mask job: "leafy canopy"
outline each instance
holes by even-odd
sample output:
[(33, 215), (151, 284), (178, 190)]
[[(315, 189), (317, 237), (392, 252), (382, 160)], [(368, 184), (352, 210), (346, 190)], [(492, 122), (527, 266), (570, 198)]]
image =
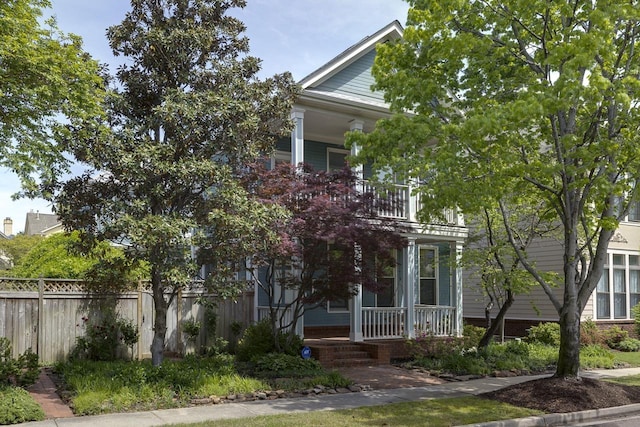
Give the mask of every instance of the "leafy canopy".
[[(507, 238), (524, 267), (544, 289), (558, 313), (563, 330), (558, 375), (576, 376), (579, 364), (579, 316), (602, 274), (608, 242), (622, 217), (637, 198), (640, 169), (640, 108), (640, 61), (638, 54), (640, 11), (637, 2), (599, 1), (446, 0), (442, 1), (412, 0), (403, 40), (379, 46), (374, 69), (376, 88), (384, 91), (396, 116), (380, 122), (374, 134), (351, 137), (364, 145), (363, 156), (374, 158), (403, 176), (423, 182), (425, 220), (443, 207), (459, 206), (466, 214), (478, 212), (485, 208), (495, 209), (503, 218)], [(564, 252), (563, 296), (559, 299), (521, 247), (508, 210), (530, 199), (542, 202), (541, 210), (548, 224), (562, 224), (561, 241)]]
[(54, 20), (50, 19), (41, 24), (41, 10), (50, 6), (49, 0), (7, 0), (0, 2), (0, 110), (0, 166), (7, 167), (17, 173), (21, 180), (24, 194), (31, 195), (38, 194), (38, 177), (47, 188), (61, 173), (67, 171), (69, 163), (64, 156), (64, 140), (68, 134), (66, 126), (101, 114), (101, 102), (104, 91), (98, 63), (82, 50), (81, 38), (72, 34), (66, 35), (58, 30)]

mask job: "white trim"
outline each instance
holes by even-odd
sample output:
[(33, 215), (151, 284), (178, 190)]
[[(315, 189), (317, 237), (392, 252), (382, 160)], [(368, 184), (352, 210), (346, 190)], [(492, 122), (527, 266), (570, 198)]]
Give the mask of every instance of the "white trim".
[(329, 173), (331, 171), (330, 166), (330, 161), (329, 156), (330, 158), (330, 153), (334, 153), (341, 154), (348, 156), (352, 153), (349, 150), (330, 147), (327, 147), (326, 152), (326, 169)]
[[(434, 254), (434, 274), (433, 278), (435, 281), (435, 300), (432, 305), (439, 305), (439, 295), (440, 291), (439, 274), (439, 247), (426, 244), (419, 244), (418, 246), (417, 259), (418, 263), (417, 270), (417, 276), (418, 280), (417, 285), (416, 304), (427, 304), (420, 301), (421, 289), (420, 290), (422, 277), (420, 269), (421, 261), (421, 250), (424, 249), (429, 250), (433, 250)], [(430, 279), (430, 277), (425, 277), (425, 279)]]
[(395, 20), (372, 35), (365, 38), (347, 49), (320, 68), (303, 78), (299, 83), (303, 89), (319, 85), (364, 55), (372, 49), (379, 43), (387, 40), (401, 38), (404, 30), (399, 22)]

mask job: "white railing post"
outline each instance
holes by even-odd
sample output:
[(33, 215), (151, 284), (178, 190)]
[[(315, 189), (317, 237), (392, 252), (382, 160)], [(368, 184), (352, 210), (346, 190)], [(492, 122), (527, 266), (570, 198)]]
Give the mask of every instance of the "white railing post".
[(417, 282), (417, 248), (415, 238), (409, 238), (407, 247), (403, 249), (404, 278), (403, 282), (405, 285), (405, 299), (404, 304), (406, 308), (405, 334), (410, 338), (415, 338), (415, 294)]

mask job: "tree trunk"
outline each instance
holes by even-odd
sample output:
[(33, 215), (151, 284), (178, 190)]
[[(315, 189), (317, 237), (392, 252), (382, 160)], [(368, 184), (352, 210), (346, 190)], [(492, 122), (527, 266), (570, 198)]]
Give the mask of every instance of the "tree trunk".
[(580, 314), (575, 300), (572, 304), (565, 303), (560, 319), (560, 330), (561, 334), (558, 360), (556, 372), (554, 377), (565, 378), (579, 378), (580, 358)]
[(164, 290), (162, 286), (160, 275), (152, 268), (152, 287), (154, 304), (155, 316), (154, 324), (153, 328), (154, 332), (151, 348), (152, 360), (152, 366), (159, 366), (162, 364), (166, 332), (166, 320), (168, 308), (168, 305), (164, 295)]
[(486, 348), (490, 343), (493, 337), (496, 333), (498, 329), (502, 324), (504, 318), (507, 312), (512, 305), (514, 301), (514, 297), (512, 292), (509, 289), (507, 292), (507, 298), (501, 307), (496, 317), (489, 325), (485, 333), (481, 339), (478, 345), (479, 348)]

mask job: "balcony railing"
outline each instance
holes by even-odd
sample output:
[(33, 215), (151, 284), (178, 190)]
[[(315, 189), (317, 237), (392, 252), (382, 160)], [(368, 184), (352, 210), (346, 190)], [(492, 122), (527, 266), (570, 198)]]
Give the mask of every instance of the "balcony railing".
[[(376, 214), (383, 217), (406, 220), (414, 222), (418, 222), (417, 214), (421, 207), (420, 196), (412, 196), (410, 187), (406, 185), (377, 185), (365, 180), (363, 182), (363, 192), (371, 192), (375, 193), (382, 199), (389, 203), (382, 203), (374, 207)], [(442, 219), (437, 219), (433, 221), (434, 224), (459, 226), (464, 224), (459, 216), (457, 209), (445, 209), (442, 213)]]

